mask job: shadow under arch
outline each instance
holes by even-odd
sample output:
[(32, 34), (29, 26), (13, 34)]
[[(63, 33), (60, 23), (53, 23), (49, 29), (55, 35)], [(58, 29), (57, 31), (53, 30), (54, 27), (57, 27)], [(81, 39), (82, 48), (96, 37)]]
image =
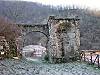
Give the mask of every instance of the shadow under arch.
[(47, 49), (48, 45), (49, 37), (50, 36), (45, 33), (41, 31), (31, 31), (27, 33), (23, 36), (25, 36), (29, 34), (29, 33), (36, 32), (41, 33), (46, 36), (47, 39), (45, 48)]

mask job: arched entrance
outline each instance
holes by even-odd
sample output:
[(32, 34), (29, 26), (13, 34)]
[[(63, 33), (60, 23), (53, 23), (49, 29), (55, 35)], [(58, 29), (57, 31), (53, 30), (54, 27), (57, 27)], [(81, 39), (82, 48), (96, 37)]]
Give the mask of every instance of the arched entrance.
[(42, 32), (38, 31), (34, 31), (27, 33), (24, 37), (24, 43), (23, 41), (24, 45), (22, 53), (24, 57), (30, 60), (36, 59), (40, 59), (44, 56), (42, 55), (45, 55), (47, 51), (46, 52), (47, 48), (48, 38), (46, 34)]
[(47, 48), (48, 40), (49, 40), (48, 35), (47, 35), (44, 33), (40, 31), (31, 31), (33, 32), (26, 33), (26, 36), (25, 34), (23, 38), (24, 42), (23, 40), (23, 45), (24, 47), (30, 45), (41, 45)]

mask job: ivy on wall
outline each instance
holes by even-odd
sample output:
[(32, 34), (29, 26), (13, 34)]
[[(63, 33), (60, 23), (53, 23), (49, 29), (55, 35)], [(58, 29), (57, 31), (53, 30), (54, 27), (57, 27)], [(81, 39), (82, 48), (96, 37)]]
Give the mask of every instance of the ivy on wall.
[(57, 30), (59, 32), (63, 32), (67, 30), (70, 30), (71, 26), (71, 23), (69, 22), (63, 22), (62, 24), (61, 22)]

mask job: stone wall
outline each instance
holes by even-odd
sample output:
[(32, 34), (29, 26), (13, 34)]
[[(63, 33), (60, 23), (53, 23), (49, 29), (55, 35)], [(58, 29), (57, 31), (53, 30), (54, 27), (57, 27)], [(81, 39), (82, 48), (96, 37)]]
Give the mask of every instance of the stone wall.
[(76, 58), (79, 54), (80, 40), (79, 24), (79, 19), (71, 18), (61, 19), (63, 18), (55, 18), (54, 16), (50, 16), (48, 21), (49, 31), (49, 36), (50, 34), (49, 40), (49, 44), (48, 42), (49, 48), (48, 48), (49, 50), (49, 54), (51, 63), (52, 62), (57, 62), (55, 61), (60, 59), (60, 61), (66, 60), (67, 62), (67, 60)]

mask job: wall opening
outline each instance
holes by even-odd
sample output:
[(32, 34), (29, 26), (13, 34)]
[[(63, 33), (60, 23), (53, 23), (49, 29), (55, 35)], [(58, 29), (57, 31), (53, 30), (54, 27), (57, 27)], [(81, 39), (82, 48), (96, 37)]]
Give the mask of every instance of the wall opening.
[(33, 31), (28, 33), (24, 36), (24, 43), (23, 41), (24, 47), (23, 48), (22, 55), (26, 58), (30, 60), (39, 59), (43, 58), (47, 51), (46, 52), (47, 48), (46, 50), (47, 46), (48, 40), (47, 34), (46, 36), (44, 33), (37, 31)]

